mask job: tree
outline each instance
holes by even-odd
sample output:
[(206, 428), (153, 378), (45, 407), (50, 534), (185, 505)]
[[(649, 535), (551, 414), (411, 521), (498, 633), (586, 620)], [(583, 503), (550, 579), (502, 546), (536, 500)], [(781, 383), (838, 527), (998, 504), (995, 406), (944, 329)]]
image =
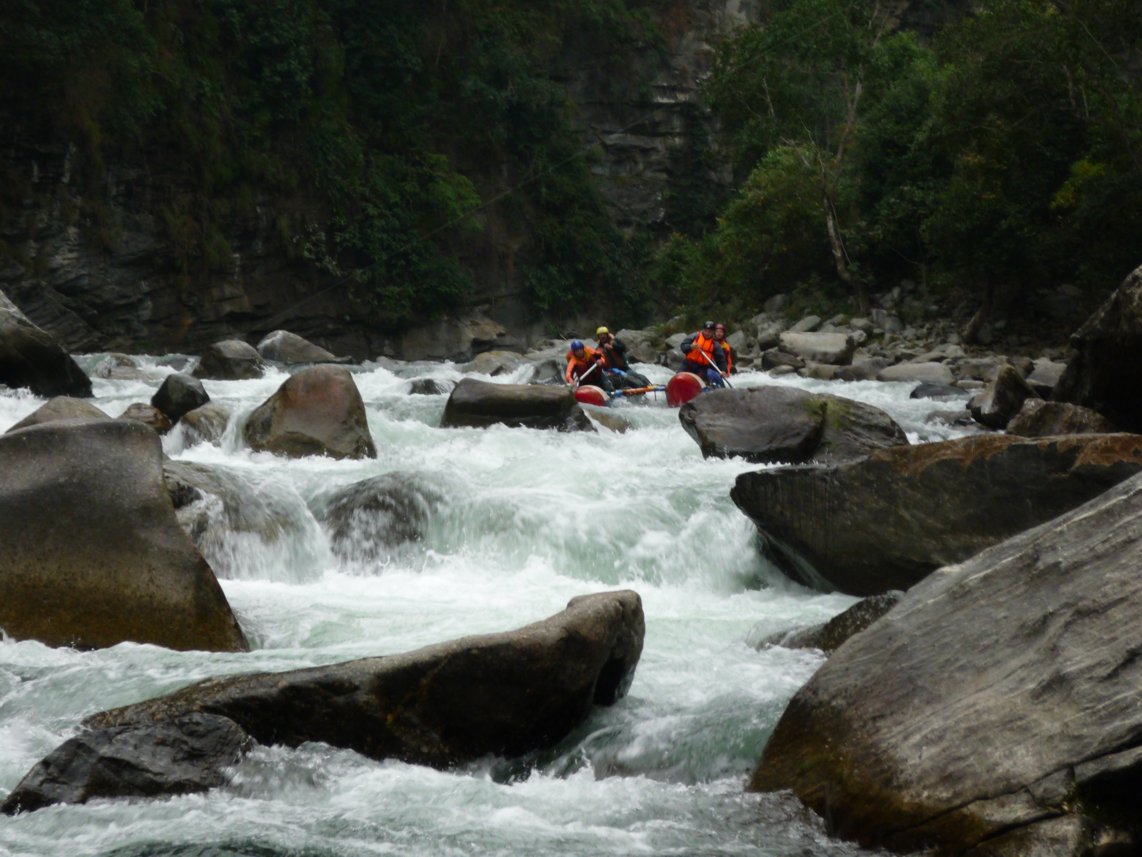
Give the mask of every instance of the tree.
[(819, 223), (831, 255), (835, 276), (849, 287), (859, 310), (867, 309), (868, 299), (865, 282), (855, 270), (846, 243), (846, 232), (856, 223), (858, 213), (846, 204), (850, 198), (848, 160), (856, 140), (865, 89), (864, 75), (888, 24), (878, 5), (870, 0), (796, 0), (763, 27), (749, 28), (720, 50), (707, 94), (714, 109), (723, 120), (741, 168), (749, 169), (779, 147), (801, 160), (800, 170), (814, 174)]

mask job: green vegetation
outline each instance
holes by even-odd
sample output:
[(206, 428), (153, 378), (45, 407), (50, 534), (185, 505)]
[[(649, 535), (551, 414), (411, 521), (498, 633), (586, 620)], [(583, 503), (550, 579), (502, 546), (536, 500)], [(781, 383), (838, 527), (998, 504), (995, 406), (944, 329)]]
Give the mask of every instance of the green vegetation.
[(765, 25), (747, 29), (722, 46), (705, 96), (722, 128), (740, 178), (736, 192), (707, 233), (675, 236), (654, 270), (665, 292), (691, 295), (729, 315), (755, 310), (766, 297), (803, 283), (827, 295), (847, 294), (854, 311), (865, 309), (870, 292), (909, 277), (931, 289), (968, 288), (984, 311), (1018, 301), (1028, 286), (1069, 282), (1103, 293), (1142, 261), (1136, 226), (1142, 221), (1142, 5), (1126, 0), (987, 0), (926, 44), (911, 33), (890, 31), (882, 6), (870, 0), (788, 0)]
[[(634, 0), (454, 0), (420, 4), (392, 0), (19, 0), (0, 9), (0, 111), (14, 140), (75, 144), (83, 180), (97, 187), (110, 163), (128, 161), (171, 175), (170, 197), (156, 214), (184, 289), (192, 290), (232, 265), (232, 251), (216, 224), (255, 217), (268, 209), (281, 252), (325, 272), (324, 281), (344, 284), (359, 313), (389, 327), (462, 304), (473, 288), (474, 273), (498, 251), (495, 239), (515, 245), (505, 265), (516, 269), (536, 310), (555, 313), (599, 295), (620, 294), (629, 313), (639, 312), (645, 291), (628, 287), (647, 249), (614, 229), (594, 185), (564, 85), (567, 44), (585, 39), (600, 56), (617, 58), (654, 38), (650, 19)], [(17, 206), (24, 190), (15, 176), (1, 177), (0, 218)], [(618, 68), (599, 70), (622, 82)]]
[[(605, 301), (613, 324), (645, 321), (648, 314), (752, 315), (770, 295), (797, 289), (823, 304), (863, 312), (873, 295), (907, 277), (931, 292), (967, 289), (985, 311), (1014, 303), (1032, 286), (1069, 283), (1104, 292), (1142, 260), (1137, 234), (1142, 215), (1142, 5), (1134, 0), (986, 0), (927, 39), (898, 29), (875, 0), (766, 0), (766, 23), (741, 30), (719, 48), (701, 103), (677, 113), (682, 142), (668, 155), (672, 183), (662, 201), (671, 235), (619, 232), (602, 201), (566, 81), (589, 77), (596, 90), (627, 99), (646, 90), (645, 59), (687, 24), (686, 10), (664, 0), (373, 0), (17, 0), (0, 8), (0, 134), (10, 152), (23, 145), (72, 146), (78, 186), (102, 187), (111, 164), (131, 164), (167, 181), (168, 195), (154, 215), (171, 247), (171, 264), (181, 287), (192, 292), (233, 267), (234, 249), (220, 225), (262, 219), (287, 257), (323, 273), (321, 283), (344, 287), (361, 317), (389, 327), (464, 304), (482, 275), (509, 269), (535, 310), (552, 318)], [(30, 185), (27, 175), (0, 174), (0, 225), (19, 211)], [(92, 238), (112, 247), (114, 229), (94, 191), (74, 221), (94, 224)], [(718, 182), (729, 158), (735, 180)]]

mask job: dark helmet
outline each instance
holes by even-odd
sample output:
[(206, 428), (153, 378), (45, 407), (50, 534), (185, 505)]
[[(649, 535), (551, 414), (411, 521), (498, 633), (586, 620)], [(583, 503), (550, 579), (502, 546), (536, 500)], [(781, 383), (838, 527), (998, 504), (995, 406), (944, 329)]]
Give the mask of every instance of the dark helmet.
[(703, 326), (704, 329), (709, 330), (713, 330), (715, 327), (715, 321), (706, 321)]
[(581, 340), (576, 339), (571, 341), (570, 347), (571, 351), (575, 352), (584, 350), (584, 346)]

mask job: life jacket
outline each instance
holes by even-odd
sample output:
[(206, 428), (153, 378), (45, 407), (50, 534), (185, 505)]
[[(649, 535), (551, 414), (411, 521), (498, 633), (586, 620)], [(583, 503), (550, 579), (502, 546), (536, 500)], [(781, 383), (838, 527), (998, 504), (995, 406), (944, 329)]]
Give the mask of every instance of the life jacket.
[[(715, 352), (716, 340), (711, 336), (707, 336), (703, 330), (693, 338), (690, 351), (686, 357), (693, 362), (705, 366), (716, 365)], [(699, 350), (705, 352), (711, 358), (709, 363), (700, 354), (694, 353)]]
[(733, 370), (733, 362), (732, 349), (728, 341), (723, 339), (719, 342), (724, 352), (726, 360), (726, 374), (731, 374)]
[(612, 349), (609, 351), (600, 347), (598, 350), (602, 357), (605, 369), (611, 369), (628, 370), (629, 366), (625, 358), (624, 349), (618, 345), (618, 339), (611, 339)]
[[(588, 370), (592, 363), (592, 358), (596, 351), (585, 344), (582, 357), (577, 357), (573, 351), (569, 350), (566, 355), (567, 365), (564, 378), (567, 383), (571, 383), (574, 378), (579, 378)], [(600, 369), (595, 371), (603, 371)]]

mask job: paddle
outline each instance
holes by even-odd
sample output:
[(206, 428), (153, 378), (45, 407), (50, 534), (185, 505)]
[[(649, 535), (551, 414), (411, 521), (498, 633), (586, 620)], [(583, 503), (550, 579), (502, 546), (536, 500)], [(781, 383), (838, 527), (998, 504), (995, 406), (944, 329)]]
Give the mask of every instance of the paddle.
[(707, 352), (699, 348), (699, 351), (706, 360), (719, 374), (727, 386), (733, 390), (733, 386), (726, 373), (721, 370)]
[(572, 389), (576, 389), (592, 371), (598, 367), (601, 364), (597, 361), (592, 363), (588, 369), (575, 379), (571, 385)]

